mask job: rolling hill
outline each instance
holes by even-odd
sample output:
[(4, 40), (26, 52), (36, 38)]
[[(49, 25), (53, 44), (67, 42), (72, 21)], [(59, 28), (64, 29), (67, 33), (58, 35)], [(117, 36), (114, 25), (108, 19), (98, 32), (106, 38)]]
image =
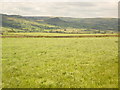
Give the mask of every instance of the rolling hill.
[(27, 17), (27, 18), (35, 21), (41, 23), (46, 23), (52, 25), (54, 25), (62, 27), (66, 27), (79, 28), (91, 29), (104, 30), (110, 30), (117, 31), (118, 29), (117, 30), (118, 26), (117, 27), (118, 23), (118, 19), (116, 18), (78, 18), (64, 17), (35, 17), (37, 18), (33, 17)]
[(45, 17), (43, 16), (39, 17), (31, 16), (33, 17), (25, 16), (15, 15), (11, 15), (1, 14), (2, 16), (2, 27), (4, 28), (3, 31), (16, 32), (36, 32), (51, 31), (51, 30), (53, 31), (59, 29), (68, 29), (68, 28), (80, 30), (80, 29), (84, 29), (86, 32), (89, 31), (93, 32), (97, 30), (97, 31), (100, 30), (99, 32), (102, 31), (106, 31), (104, 32), (108, 31), (117, 32), (118, 28), (118, 22), (117, 18), (79, 18), (63, 17)]
[(60, 27), (52, 25), (39, 23), (28, 19), (21, 16), (13, 15), (2, 15), (2, 27), (5, 29), (2, 29), (6, 31), (7, 30), (11, 32), (41, 32), (48, 29), (48, 30), (55, 29), (59, 29)]
[(118, 21), (116, 18), (83, 18), (85, 19), (81, 18), (64, 18), (66, 17), (62, 18), (64, 17), (58, 18), (59, 17), (55, 18), (51, 18), (47, 20), (43, 21), (46, 22), (48, 24), (59, 26), (64, 27), (80, 28), (92, 29), (103, 30), (110, 30), (117, 31), (117, 27)]

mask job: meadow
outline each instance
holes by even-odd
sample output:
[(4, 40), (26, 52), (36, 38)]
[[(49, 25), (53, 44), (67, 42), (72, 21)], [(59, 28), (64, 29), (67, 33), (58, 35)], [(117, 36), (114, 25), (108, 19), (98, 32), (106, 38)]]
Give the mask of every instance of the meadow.
[(23, 35), (30, 36), (79, 36), (84, 35), (82, 36), (87, 35), (102, 35), (100, 36), (105, 35), (119, 35), (117, 33), (111, 34), (74, 34), (60, 33), (42, 33), (38, 32), (35, 32), (31, 33), (6, 33), (3, 35), (1, 36), (17, 36), (15, 35), (20, 36), (25, 36)]
[(116, 37), (99, 37), (97, 38), (3, 38), (2, 41), (2, 84), (3, 88), (117, 88), (118, 86), (118, 38)]

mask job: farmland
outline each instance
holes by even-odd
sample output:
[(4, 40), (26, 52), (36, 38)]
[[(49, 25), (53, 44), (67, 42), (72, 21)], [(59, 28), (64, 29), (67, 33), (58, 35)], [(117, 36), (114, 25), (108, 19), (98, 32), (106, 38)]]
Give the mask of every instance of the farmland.
[(118, 86), (118, 38), (116, 37), (104, 37), (94, 38), (90, 37), (92, 38), (3, 38), (2, 41), (2, 70), (2, 84), (4, 88), (56, 88), (107, 88), (117, 88)]
[(6, 36), (17, 36), (15, 35), (20, 36), (75, 36), (88, 35), (102, 35), (100, 36), (107, 35), (119, 35), (117, 33), (113, 34), (73, 34), (59, 33), (43, 33), (36, 32), (32, 33), (7, 33), (3, 35)]
[(0, 14), (2, 17), (2, 29), (0, 32), (0, 38), (2, 38), (2, 87), (5, 88), (117, 88), (118, 86), (118, 37), (120, 37), (117, 33), (119, 33), (117, 23), (118, 25), (118, 18), (83, 18), (63, 17), (37, 16), (39, 17), (34, 16), (28, 17), (30, 16), (10, 15), (4, 14)]

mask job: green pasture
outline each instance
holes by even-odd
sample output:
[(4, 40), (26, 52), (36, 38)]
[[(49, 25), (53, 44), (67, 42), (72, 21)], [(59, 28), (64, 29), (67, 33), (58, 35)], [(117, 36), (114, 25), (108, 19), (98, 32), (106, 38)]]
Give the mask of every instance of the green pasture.
[[(118, 86), (118, 38), (116, 37), (106, 37), (108, 38), (102, 37), (103, 38), (98, 37), (100, 38), (3, 38), (2, 41), (2, 84), (3, 88), (117, 88)], [(36, 34), (31, 34), (34, 35), (47, 35), (44, 33), (34, 33)], [(55, 33), (51, 35), (66, 35), (64, 34), (55, 34)], [(32, 35), (29, 33), (27, 33), (27, 35)], [(71, 34), (74, 35), (76, 34)]]
[(114, 34), (72, 34), (58, 33), (43, 33), (37, 32), (39, 33), (36, 32), (34, 33), (6, 33), (2, 36), (22, 36), (20, 35), (25, 36), (23, 35), (32, 36), (75, 36), (88, 35), (118, 35), (116, 33)]

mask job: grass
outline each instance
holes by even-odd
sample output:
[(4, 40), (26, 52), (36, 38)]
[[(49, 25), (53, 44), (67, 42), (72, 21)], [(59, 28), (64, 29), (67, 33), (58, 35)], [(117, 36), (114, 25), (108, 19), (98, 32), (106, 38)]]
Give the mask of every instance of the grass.
[(41, 33), (37, 32), (39, 33), (8, 33), (3, 36), (5, 36), (14, 35), (12, 36), (17, 35), (23, 35), (36, 36), (75, 36), (88, 35), (118, 35), (116, 34), (71, 34), (57, 33)]
[(3, 72), (2, 76), (3, 82), (2, 81), (3, 88), (56, 88), (117, 88), (118, 86), (118, 42), (117, 44), (118, 39), (114, 37), (110, 37), (106, 38), (3, 38), (3, 44), (2, 42), (3, 47), (2, 66)]

